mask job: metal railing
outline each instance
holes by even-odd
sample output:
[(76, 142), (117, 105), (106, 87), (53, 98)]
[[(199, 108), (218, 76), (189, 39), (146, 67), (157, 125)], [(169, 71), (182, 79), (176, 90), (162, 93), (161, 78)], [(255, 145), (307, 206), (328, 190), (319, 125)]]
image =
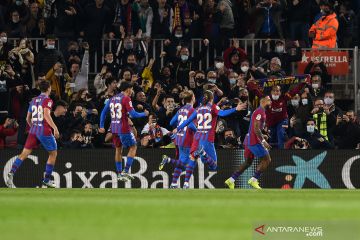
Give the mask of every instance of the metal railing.
[[(332, 76), (331, 85), (335, 86), (334, 90), (337, 96), (344, 99), (354, 100), (355, 111), (360, 112), (360, 99), (359, 82), (358, 80), (360, 72), (359, 65), (360, 59), (358, 46), (354, 48), (350, 48), (328, 49), (332, 51), (348, 51), (350, 56), (349, 74), (342, 76)], [(247, 54), (249, 59), (253, 64), (261, 60), (261, 50), (267, 39), (233, 39), (239, 41), (239, 45)], [(121, 39), (103, 39), (101, 43), (101, 50), (100, 54), (103, 56), (98, 56), (98, 52), (95, 52), (94, 62), (89, 64), (93, 66), (90, 69), (90, 74), (96, 74), (101, 70), (97, 63), (104, 63), (103, 54), (108, 51), (116, 52)], [(153, 39), (149, 42), (143, 42), (146, 44), (147, 52), (145, 58), (141, 63), (144, 67), (149, 59), (153, 57), (156, 61), (160, 61), (160, 66), (163, 67), (165, 63), (164, 58), (160, 58), (160, 55), (165, 49), (164, 39)], [(210, 47), (206, 53), (206, 57), (199, 62), (199, 68), (205, 70), (212, 64), (216, 56), (223, 55), (220, 53), (216, 52), (216, 47), (210, 42)], [(187, 44), (192, 56), (201, 51), (203, 39), (191, 39)], [(46, 41), (42, 38), (29, 38), (33, 48), (37, 53), (44, 45)], [(19, 39), (9, 39), (9, 42), (15, 46), (18, 44)], [(293, 72), (297, 72), (297, 64), (293, 63)], [(312, 51), (312, 49), (302, 49), (306, 51)], [(269, 49), (270, 45), (269, 43), (266, 48)], [(134, 44), (139, 44), (136, 40)], [(57, 46), (59, 47), (59, 42), (57, 42)]]

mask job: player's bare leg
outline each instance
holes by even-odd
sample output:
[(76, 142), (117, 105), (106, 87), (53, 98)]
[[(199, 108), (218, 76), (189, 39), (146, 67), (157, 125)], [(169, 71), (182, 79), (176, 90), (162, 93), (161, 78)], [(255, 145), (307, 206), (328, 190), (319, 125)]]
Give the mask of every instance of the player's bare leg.
[(45, 172), (45, 176), (42, 182), (43, 186), (45, 186), (51, 188), (55, 188), (56, 186), (54, 182), (52, 181), (51, 180), (51, 176), (56, 162), (57, 154), (57, 150), (53, 150), (55, 151), (49, 151), (49, 155), (48, 160), (46, 166)]
[(134, 157), (136, 156), (137, 147), (138, 146), (134, 145), (130, 147), (129, 150), (127, 157), (126, 165), (124, 170), (123, 170), (121, 174), (124, 178), (125, 177), (130, 180), (134, 180), (134, 177), (129, 174), (129, 170), (133, 162)]
[(238, 170), (233, 173), (231, 177), (226, 180), (225, 183), (230, 189), (234, 189), (235, 187), (235, 182), (242, 173), (251, 166), (253, 162), (253, 158), (246, 158), (244, 163), (241, 164)]
[(263, 172), (267, 169), (271, 161), (271, 158), (269, 154), (268, 154), (261, 158), (260, 157), (260, 162), (255, 172), (253, 177), (248, 181), (248, 184), (257, 189), (261, 189), (260, 185), (259, 187), (259, 182), (258, 180)]
[(10, 188), (15, 188), (15, 186), (13, 182), (14, 175), (17, 170), (23, 162), (31, 153), (32, 151), (32, 149), (28, 149), (24, 148), (20, 155), (18, 156), (12, 166), (11, 170), (8, 174), (7, 176), (6, 185)]

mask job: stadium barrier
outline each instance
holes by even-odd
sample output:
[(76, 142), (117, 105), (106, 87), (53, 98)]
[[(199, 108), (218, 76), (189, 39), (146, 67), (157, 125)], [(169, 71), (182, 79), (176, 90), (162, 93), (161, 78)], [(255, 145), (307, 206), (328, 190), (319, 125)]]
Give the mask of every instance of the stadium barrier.
[[(122, 183), (117, 183), (114, 162), (114, 151), (110, 149), (101, 149), (97, 150), (61, 150), (58, 155), (58, 159), (53, 176), (57, 186), (63, 188), (168, 188), (171, 181), (173, 166), (165, 166), (165, 171), (159, 171), (158, 167), (162, 154), (174, 156), (174, 149), (139, 149), (133, 165), (131, 171), (135, 178), (132, 182)], [(261, 185), (266, 188), (360, 188), (360, 152), (355, 150), (318, 151), (312, 150), (285, 151), (275, 150), (271, 151), (272, 161), (269, 168), (263, 175), (261, 179)], [(191, 188), (224, 188), (224, 182), (243, 161), (243, 150), (227, 150), (221, 149), (217, 151), (219, 168), (217, 173), (208, 171), (206, 167), (198, 160), (198, 165), (190, 182)], [(16, 173), (14, 182), (17, 187), (39, 187), (43, 174), (47, 157), (47, 152), (38, 150), (33, 152)], [(19, 151), (10, 149), (0, 150), (0, 187), (5, 187), (6, 176)], [(236, 187), (248, 188), (247, 181), (251, 176), (258, 162), (255, 159), (255, 164), (241, 175)], [(179, 181), (183, 182), (183, 175)]]

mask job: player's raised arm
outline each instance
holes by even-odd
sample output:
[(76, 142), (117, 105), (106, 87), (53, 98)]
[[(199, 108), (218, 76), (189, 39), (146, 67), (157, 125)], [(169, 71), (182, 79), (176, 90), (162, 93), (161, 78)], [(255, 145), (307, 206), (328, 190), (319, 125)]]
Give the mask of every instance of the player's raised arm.
[(232, 114), (237, 111), (241, 111), (247, 108), (247, 104), (245, 103), (241, 103), (240, 105), (240, 102), (237, 106), (237, 107), (225, 110), (219, 110), (218, 115), (218, 116), (223, 117), (225, 117)]

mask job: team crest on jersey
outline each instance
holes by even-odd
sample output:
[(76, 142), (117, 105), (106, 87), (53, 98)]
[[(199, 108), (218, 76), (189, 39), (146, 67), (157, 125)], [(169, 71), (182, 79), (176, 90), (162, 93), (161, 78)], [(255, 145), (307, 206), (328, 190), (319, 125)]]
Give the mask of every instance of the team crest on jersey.
[(220, 110), (220, 107), (218, 106), (215, 107), (217, 108), (215, 109)]
[(51, 108), (52, 106), (52, 102), (48, 102), (48, 107)]
[(258, 120), (258, 122), (261, 118), (261, 114), (259, 114), (256, 116), (256, 120)]

